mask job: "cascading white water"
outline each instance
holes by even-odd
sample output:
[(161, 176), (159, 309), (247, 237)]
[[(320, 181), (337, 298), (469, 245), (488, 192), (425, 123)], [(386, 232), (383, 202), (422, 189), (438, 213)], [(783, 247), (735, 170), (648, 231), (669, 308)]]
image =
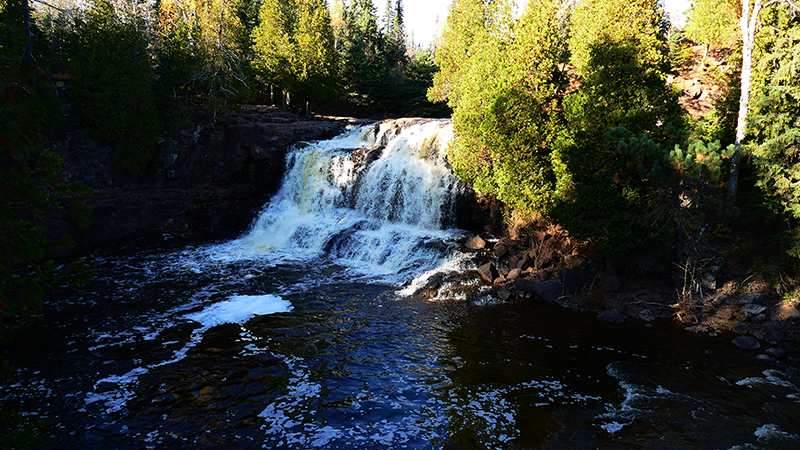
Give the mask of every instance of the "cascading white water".
[(447, 164), (444, 149), (452, 134), (452, 123), (441, 120), (421, 120), (403, 127), (392, 121), (355, 129), (331, 140), (299, 145), (287, 155), (287, 170), (280, 190), (266, 206), (248, 233), (225, 248), (223, 258), (248, 259), (278, 253), (294, 258), (304, 255), (325, 255), (339, 263), (382, 275), (398, 274), (399, 278), (390, 281), (405, 281), (442, 263), (451, 251), (447, 241), (458, 232), (450, 228), (454, 222), (455, 204), (459, 182)]

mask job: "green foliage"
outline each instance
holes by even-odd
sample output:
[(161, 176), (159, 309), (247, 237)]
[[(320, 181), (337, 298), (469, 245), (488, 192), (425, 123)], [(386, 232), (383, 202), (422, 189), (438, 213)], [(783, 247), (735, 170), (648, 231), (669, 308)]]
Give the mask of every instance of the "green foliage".
[(108, 0), (96, 0), (84, 16), (75, 19), (74, 32), (70, 37), (70, 65), (72, 74), (76, 80), (71, 88), (78, 102), (82, 123), (97, 137), (115, 145), (115, 164), (132, 174), (140, 172), (155, 160), (161, 129), (152, 86), (153, 80), (152, 62), (147, 50), (149, 44), (143, 32), (144, 25), (135, 17), (120, 17)]
[(717, 47), (729, 47), (735, 44), (740, 37), (738, 24), (740, 3), (736, 0), (697, 0), (694, 6), (691, 10), (685, 30), (686, 37), (696, 42)]
[(765, 51), (757, 66), (752, 101), (752, 106), (748, 124), (752, 142), (750, 153), (751, 162), (755, 167), (758, 178), (757, 185), (764, 193), (778, 202), (783, 213), (796, 220), (800, 218), (800, 122), (798, 118), (800, 114), (800, 25), (795, 25), (777, 39)]
[(558, 150), (560, 168), (557, 173), (558, 197), (553, 216), (579, 239), (593, 239), (605, 252), (620, 254), (632, 248), (647, 232), (641, 224), (646, 205), (641, 201), (651, 197), (670, 175), (667, 163), (668, 148), (681, 139), (682, 122), (676, 94), (666, 83), (666, 73), (670, 70), (664, 33), (665, 25), (655, 2), (644, 0), (622, 3), (605, 0), (586, 0), (577, 5), (572, 17), (572, 32), (570, 42), (571, 60), (584, 84), (564, 99), (564, 113), (572, 137), (570, 143)]
[(336, 76), (337, 58), (334, 48), (334, 36), (330, 21), (330, 15), (323, 0), (300, 0), (300, 17), (295, 35), (296, 45), (295, 56), (292, 64), (296, 78), (296, 84), (292, 90), (301, 95), (320, 100), (329, 100), (335, 97), (337, 82)]
[[(156, 6), (158, 21), (156, 29), (157, 59), (159, 80), (167, 93), (191, 95), (200, 98), (213, 113), (212, 119), (216, 117), (216, 112), (233, 110), (250, 95), (250, 71), (248, 63), (249, 41), (248, 26), (253, 26), (254, 3), (243, 0), (237, 3), (220, 0), (199, 1), (193, 0), (160, 0)], [(241, 16), (250, 21), (242, 25)]]
[[(572, 54), (571, 61), (579, 75), (586, 79), (597, 73), (598, 61), (604, 58), (598, 55), (605, 45), (611, 47), (605, 57), (622, 56), (630, 59), (626, 65), (650, 70), (667, 71), (664, 42), (668, 25), (662, 12), (656, 1), (650, 0), (634, 0), (623, 2), (608, 0), (582, 0), (575, 8), (572, 18), (572, 26), (569, 46)], [(620, 54), (614, 47), (622, 49)]]
[(558, 2), (546, 1), (531, 2), (519, 20), (515, 19), (511, 2), (486, 2), (478, 0), (458, 0), (452, 7), (436, 58), (441, 70), (434, 78), (434, 87), (428, 92), (431, 99), (446, 100), (453, 109), (453, 125), (457, 136), (448, 150), (448, 157), (457, 175), (480, 192), (496, 195), (517, 213), (524, 215), (535, 213), (546, 215), (552, 202), (556, 180), (551, 163), (551, 154), (562, 133), (557, 104), (562, 74), (558, 66), (564, 59), (564, 32)]
[(385, 41), (377, 25), (376, 9), (371, 0), (352, 0), (349, 4), (345, 18), (345, 30), (342, 47), (340, 72), (347, 101), (357, 106), (368, 108), (380, 108), (383, 96), (384, 78), (386, 66)]
[(723, 149), (719, 141), (706, 142), (702, 140), (689, 138), (686, 142), (685, 149), (676, 144), (673, 150), (669, 153), (669, 157), (678, 173), (694, 183), (698, 183), (702, 180), (708, 183), (718, 185), (723, 182), (728, 174), (728, 168), (726, 163), (732, 156), (734, 151), (733, 144)]
[(434, 57), (434, 51), (430, 48), (418, 50), (404, 68), (403, 98), (406, 99), (402, 107), (405, 114), (417, 116), (432, 117), (450, 117), (453, 111), (443, 103), (435, 104), (426, 99), (427, 92), (433, 85), (434, 76), (438, 69)]
[(670, 32), (667, 40), (668, 50), (668, 57), (669, 63), (673, 70), (681, 68), (687, 65), (694, 57), (694, 52), (685, 37), (685, 33), (681, 30), (675, 29), (673, 28)]
[(78, 263), (60, 271), (51, 258), (53, 253), (70, 247), (72, 242), (70, 236), (53, 237), (47, 223), (50, 219), (68, 214), (81, 226), (88, 226), (88, 210), (77, 198), (86, 191), (80, 186), (69, 183), (57, 174), (64, 161), (40, 145), (45, 131), (53, 127), (58, 120), (58, 111), (49, 77), (39, 68), (24, 63), (23, 51), (25, 39), (20, 24), (22, 2), (8, 1), (0, 13), (0, 82), (0, 339), (20, 320), (38, 312), (42, 301), (52, 290), (68, 281), (83, 282), (87, 274)]
[(334, 50), (334, 36), (329, 13), (322, 0), (266, 0), (261, 4), (260, 17), (261, 21), (252, 34), (254, 54), (252, 64), (261, 80), (265, 83), (276, 86), (291, 93), (318, 100), (328, 100), (334, 97), (337, 85), (336, 74), (336, 54)]

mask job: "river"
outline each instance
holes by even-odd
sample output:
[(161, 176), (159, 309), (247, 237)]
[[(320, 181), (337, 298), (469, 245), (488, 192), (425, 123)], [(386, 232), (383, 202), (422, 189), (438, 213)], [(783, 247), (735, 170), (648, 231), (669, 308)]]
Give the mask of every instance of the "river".
[(43, 447), (50, 449), (307, 449), (791, 449), (800, 448), (800, 371), (788, 364), (762, 365), (730, 343), (731, 335), (712, 338), (690, 334), (669, 324), (608, 325), (590, 316), (537, 302), (505, 303), (489, 297), (478, 285), (446, 292), (434, 301), (408, 295), (421, 280), (436, 273), (467, 273), (475, 264), (457, 248), (464, 233), (452, 227), (458, 181), (450, 174), (442, 149), (453, 133), (448, 121), (423, 121), (400, 130), (360, 127), (330, 141), (302, 144), (289, 154), (283, 186), (261, 212), (252, 228), (233, 241), (195, 242), (169, 236), (106, 247), (86, 259), (98, 276), (83, 290), (66, 289), (48, 300), (43, 317), (20, 331), (7, 358), (20, 369), (0, 392), (0, 409), (18, 409), (25, 418), (46, 420), (52, 440)]

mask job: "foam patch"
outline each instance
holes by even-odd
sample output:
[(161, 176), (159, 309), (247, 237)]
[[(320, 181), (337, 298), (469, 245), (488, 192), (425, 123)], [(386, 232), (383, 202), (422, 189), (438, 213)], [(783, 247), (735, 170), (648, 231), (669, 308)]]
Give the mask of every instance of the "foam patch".
[(200, 323), (204, 328), (208, 328), (226, 323), (236, 323), (241, 324), (256, 316), (292, 311), (291, 303), (277, 296), (271, 295), (238, 295), (229, 297), (229, 300), (214, 304), (201, 311), (187, 315), (186, 318)]

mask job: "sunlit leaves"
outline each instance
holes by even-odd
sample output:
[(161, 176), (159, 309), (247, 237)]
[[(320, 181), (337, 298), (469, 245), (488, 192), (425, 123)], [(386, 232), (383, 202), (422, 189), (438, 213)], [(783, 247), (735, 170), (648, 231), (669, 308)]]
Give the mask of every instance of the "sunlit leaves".
[(555, 188), (555, 177), (551, 163), (551, 155), (561, 134), (558, 100), (563, 79), (559, 64), (565, 62), (565, 20), (558, 1), (532, 1), (519, 19), (514, 15), (512, 2), (489, 2), (477, 0), (459, 0), (452, 6), (436, 57), (441, 71), (434, 77), (434, 86), (429, 92), (429, 98), (446, 101), (454, 110), (453, 119), (456, 138), (448, 150), (448, 156), (457, 175), (481, 192), (496, 195), (519, 214), (548, 214)]
[(336, 54), (334, 50), (334, 37), (330, 14), (321, 0), (265, 0), (262, 4), (260, 12), (260, 23), (253, 33), (253, 48), (255, 53), (252, 64), (258, 75), (265, 83), (277, 86), (291, 93), (318, 99), (324, 99), (332, 96), (336, 85)]

